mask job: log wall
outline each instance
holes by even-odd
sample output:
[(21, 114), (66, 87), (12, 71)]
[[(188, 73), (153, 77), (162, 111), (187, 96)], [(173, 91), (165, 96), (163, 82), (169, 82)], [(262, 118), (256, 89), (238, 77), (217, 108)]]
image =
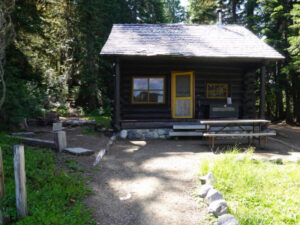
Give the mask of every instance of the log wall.
[[(248, 83), (244, 81), (245, 74), (249, 74), (249, 70), (254, 74), (255, 69), (259, 67), (258, 63), (241, 62), (207, 61), (168, 59), (148, 59), (132, 58), (120, 60), (120, 77), (121, 81), (120, 94), (120, 102), (121, 120), (165, 120), (172, 119), (171, 112), (171, 71), (194, 71), (195, 75), (195, 110), (194, 119), (207, 119), (209, 116), (209, 104), (226, 104), (226, 100), (222, 99), (206, 99), (206, 82), (216, 83), (221, 82), (228, 83), (229, 87), (229, 94), (232, 98), (232, 103), (240, 105), (240, 118), (246, 117), (247, 112), (243, 112), (247, 109), (250, 110), (252, 114), (255, 109), (253, 104), (253, 109), (247, 105), (247, 107), (243, 107), (245, 94), (244, 95), (244, 90), (253, 90), (253, 88), (247, 87)], [(134, 76), (165, 76), (165, 104), (131, 104), (132, 78)], [(249, 85), (253, 85), (253, 83), (249, 81)], [(254, 92), (249, 94), (254, 96)]]

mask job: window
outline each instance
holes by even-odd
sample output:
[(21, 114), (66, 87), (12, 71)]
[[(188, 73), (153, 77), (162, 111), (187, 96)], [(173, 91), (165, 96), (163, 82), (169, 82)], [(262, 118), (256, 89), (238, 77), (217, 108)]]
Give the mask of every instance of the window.
[(206, 86), (206, 98), (215, 99), (226, 99), (228, 96), (228, 84), (226, 83), (207, 83)]
[(133, 82), (132, 99), (132, 103), (137, 104), (160, 104), (164, 103), (164, 77), (133, 77)]

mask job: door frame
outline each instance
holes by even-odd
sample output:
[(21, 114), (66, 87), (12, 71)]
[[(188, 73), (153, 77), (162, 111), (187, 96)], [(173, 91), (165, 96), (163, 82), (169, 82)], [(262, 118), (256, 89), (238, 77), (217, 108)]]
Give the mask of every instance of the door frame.
[[(194, 71), (172, 71), (171, 74), (171, 106), (172, 118), (177, 119), (178, 117), (178, 119), (182, 118), (183, 119), (194, 118), (195, 102), (195, 80)], [(176, 97), (176, 76), (180, 76), (181, 75), (190, 75), (191, 79), (190, 80), (190, 88), (191, 96), (189, 97)], [(176, 101), (175, 103), (176, 98), (179, 99), (191, 99), (190, 105), (191, 109), (190, 112), (191, 112), (189, 116), (177, 116), (175, 115), (176, 109)]]

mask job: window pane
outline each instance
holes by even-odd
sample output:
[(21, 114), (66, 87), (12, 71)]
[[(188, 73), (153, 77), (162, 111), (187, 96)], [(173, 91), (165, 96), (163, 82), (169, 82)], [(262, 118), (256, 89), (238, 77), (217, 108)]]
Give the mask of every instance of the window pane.
[(150, 78), (150, 89), (163, 90), (164, 88), (164, 79), (162, 78)]
[(148, 78), (134, 78), (134, 90), (147, 90), (148, 88)]
[(181, 76), (176, 76), (176, 97), (190, 97), (190, 75), (179, 75)]
[(163, 103), (164, 101), (164, 95), (163, 91), (149, 91), (149, 102), (154, 103)]
[(133, 95), (134, 99), (134, 102), (138, 103), (140, 102), (144, 102), (144, 103), (148, 101), (148, 96), (147, 91), (134, 91), (134, 97)]

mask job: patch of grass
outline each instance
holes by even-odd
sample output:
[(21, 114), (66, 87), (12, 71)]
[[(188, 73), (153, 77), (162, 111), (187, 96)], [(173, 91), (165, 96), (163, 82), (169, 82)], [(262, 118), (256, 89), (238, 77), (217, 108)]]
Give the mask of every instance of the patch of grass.
[(17, 221), (15, 202), (15, 189), (13, 163), (13, 144), (17, 144), (17, 140), (7, 139), (4, 134), (0, 134), (0, 145), (2, 149), (4, 167), (5, 183), (5, 188), (6, 192), (4, 198), (0, 200), (2, 211), (5, 217), (9, 218), (10, 224), (25, 225), (36, 225), (45, 224), (49, 225), (53, 224), (58, 225), (90, 225), (95, 223), (92, 219), (90, 210), (82, 204), (82, 199), (86, 196), (91, 193), (91, 189), (86, 186), (86, 179), (81, 175), (69, 173), (64, 170), (59, 169), (55, 166), (56, 156), (51, 150), (43, 149), (43, 150), (25, 146), (25, 157), (27, 198), (28, 210), (28, 216)]
[(97, 171), (101, 171), (103, 169), (99, 167), (93, 167), (92, 170)]
[(90, 119), (90, 120), (94, 119), (98, 125), (101, 125), (107, 129), (111, 128), (110, 127), (110, 121), (111, 117), (109, 116), (99, 115), (95, 115), (91, 114), (93, 115), (86, 115), (85, 117), (86, 119)]
[(67, 165), (69, 169), (75, 172), (84, 172), (84, 169), (82, 168), (77, 165), (77, 161), (73, 159), (67, 159), (63, 161), (67, 164)]
[(82, 132), (83, 134), (92, 135), (96, 135), (99, 133), (90, 127), (84, 127), (82, 128)]
[(222, 193), (225, 199), (229, 203), (230, 212), (236, 216), (242, 225), (265, 225), (274, 224), (278, 225), (289, 224), (300, 224), (300, 165), (297, 163), (286, 163), (282, 165), (274, 164), (269, 162), (255, 161), (251, 160), (252, 152), (243, 153), (244, 158), (240, 161), (235, 160), (240, 154), (235, 151), (223, 154), (213, 159), (206, 160), (201, 163), (201, 176), (210, 171), (215, 175), (216, 179), (215, 187)]

